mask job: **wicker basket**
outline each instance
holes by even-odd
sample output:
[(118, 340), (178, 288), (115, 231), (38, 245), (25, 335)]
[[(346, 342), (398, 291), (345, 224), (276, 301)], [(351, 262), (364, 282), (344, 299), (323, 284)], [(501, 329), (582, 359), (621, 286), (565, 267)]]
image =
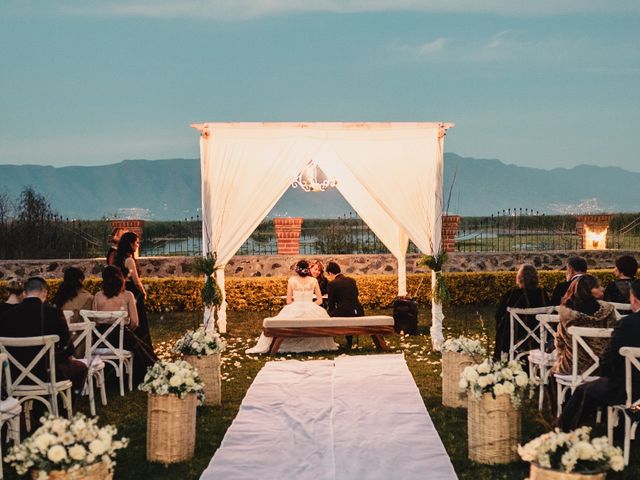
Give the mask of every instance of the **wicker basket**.
[(455, 352), (443, 352), (442, 357), (442, 404), (447, 407), (463, 408), (467, 407), (466, 393), (459, 390), (459, 384), (461, 375), (465, 367), (473, 365), (477, 362), (467, 353)]
[(512, 462), (518, 459), (517, 448), (520, 438), (520, 427), (521, 421), (520, 412), (513, 407), (510, 395), (499, 395), (494, 399), (491, 393), (485, 393), (478, 400), (468, 396), (468, 455), (471, 460), (485, 464), (500, 464)]
[[(48, 476), (48, 479), (53, 480), (113, 480), (113, 472), (108, 469), (106, 462), (99, 462), (72, 472), (69, 472), (65, 470), (59, 470), (51, 471)], [(31, 476), (33, 480), (37, 479), (40, 472), (39, 470), (31, 470)]]
[(200, 378), (204, 381), (205, 405), (210, 406), (221, 405), (221, 353), (214, 353), (216, 354), (199, 356), (193, 355), (185, 355), (183, 359), (199, 371)]
[(592, 474), (578, 473), (570, 473), (553, 470), (544, 469), (532, 463), (530, 469), (530, 473), (529, 480), (605, 480), (606, 476), (606, 473), (596, 473)]
[(173, 394), (169, 395), (158, 395), (148, 394), (147, 428), (147, 460), (166, 464), (180, 462), (191, 459), (194, 453), (196, 430), (196, 418), (197, 398), (195, 394), (188, 394), (182, 399)]

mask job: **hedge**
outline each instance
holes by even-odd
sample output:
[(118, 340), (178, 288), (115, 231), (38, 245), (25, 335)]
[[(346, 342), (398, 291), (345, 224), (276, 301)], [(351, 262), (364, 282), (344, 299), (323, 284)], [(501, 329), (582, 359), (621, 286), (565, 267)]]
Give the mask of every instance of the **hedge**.
[[(462, 273), (444, 273), (450, 290), (452, 305), (497, 304), (504, 292), (515, 286), (515, 272), (466, 272)], [(262, 311), (280, 308), (283, 304), (282, 296), (286, 294), (287, 276), (275, 277), (227, 277), (226, 282), (228, 309), (234, 311)], [(180, 277), (158, 278), (151, 277), (142, 279), (148, 293), (147, 310), (154, 312), (187, 311), (203, 310), (200, 296), (203, 280), (197, 277)], [(397, 293), (397, 277), (393, 275), (361, 275), (353, 277), (357, 280), (361, 301), (366, 308), (385, 308), (391, 305)], [(430, 275), (408, 274), (407, 279), (407, 288), (409, 295), (415, 297), (420, 305), (427, 305), (430, 301)], [(539, 271), (540, 284), (550, 293), (555, 285), (566, 277), (564, 271)], [(612, 269), (589, 271), (605, 285), (614, 278)], [(93, 293), (99, 290), (101, 282), (99, 279), (87, 279), (84, 286)], [(61, 279), (50, 279), (50, 298), (61, 283)], [(6, 282), (0, 281), (0, 298), (4, 299), (8, 296), (5, 288)]]

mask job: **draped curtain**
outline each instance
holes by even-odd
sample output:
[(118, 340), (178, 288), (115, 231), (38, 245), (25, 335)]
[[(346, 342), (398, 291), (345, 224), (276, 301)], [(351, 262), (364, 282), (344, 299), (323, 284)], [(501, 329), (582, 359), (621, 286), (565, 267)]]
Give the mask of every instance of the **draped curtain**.
[[(451, 124), (416, 123), (360, 124), (324, 123), (312, 124), (211, 124), (193, 125), (204, 133), (200, 140), (204, 252), (215, 251), (218, 256), (217, 280), (224, 294), (224, 266), (265, 217), (310, 159), (314, 159), (326, 174), (338, 180), (338, 188), (348, 202), (398, 260), (398, 294), (406, 295), (406, 251), (410, 238), (424, 254), (434, 254), (439, 250), (442, 201), (443, 132)], [(220, 310), (219, 329), (224, 330), (226, 323), (226, 301)], [(437, 325), (438, 339), (442, 336)]]

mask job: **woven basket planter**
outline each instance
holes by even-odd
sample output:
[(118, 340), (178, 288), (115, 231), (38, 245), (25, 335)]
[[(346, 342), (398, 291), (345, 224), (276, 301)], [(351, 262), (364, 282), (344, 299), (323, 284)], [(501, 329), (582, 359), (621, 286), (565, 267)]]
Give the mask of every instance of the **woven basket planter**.
[(173, 394), (169, 395), (158, 395), (148, 394), (147, 428), (147, 460), (166, 464), (181, 462), (191, 459), (194, 453), (196, 430), (196, 420), (197, 398), (195, 394), (188, 394), (182, 399)]
[[(63, 470), (57, 470), (49, 472), (48, 477), (51, 480), (113, 480), (113, 472), (109, 470), (106, 463), (102, 462), (99, 462), (72, 472), (70, 472)], [(39, 470), (31, 470), (31, 479), (36, 480), (40, 472)]]
[(531, 463), (529, 480), (605, 480), (606, 476), (606, 473), (596, 473), (592, 474), (580, 473), (570, 473), (553, 470), (544, 469), (534, 464)]
[(521, 423), (520, 412), (513, 407), (510, 395), (499, 395), (494, 399), (491, 393), (485, 393), (478, 400), (468, 396), (468, 456), (470, 460), (485, 464), (502, 464), (518, 460), (517, 448), (520, 438), (520, 431)]
[(205, 400), (204, 405), (211, 406), (221, 405), (221, 353), (214, 353), (216, 354), (199, 356), (193, 355), (185, 355), (183, 359), (198, 370), (200, 377), (204, 383)]
[(443, 352), (442, 357), (442, 402), (445, 407), (466, 408), (467, 406), (466, 392), (460, 392), (459, 385), (461, 375), (465, 367), (476, 364), (472, 356), (466, 353), (458, 352)]

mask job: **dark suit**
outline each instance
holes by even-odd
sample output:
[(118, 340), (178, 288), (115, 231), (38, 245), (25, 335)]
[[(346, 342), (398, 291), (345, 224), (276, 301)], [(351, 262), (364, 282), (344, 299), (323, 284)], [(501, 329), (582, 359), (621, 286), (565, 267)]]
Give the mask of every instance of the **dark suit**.
[[(595, 411), (597, 407), (620, 404), (626, 402), (625, 383), (625, 358), (619, 354), (620, 348), (625, 346), (640, 347), (640, 312), (623, 317), (615, 326), (609, 345), (601, 357), (600, 369), (602, 378), (579, 386), (569, 400), (560, 418), (560, 422), (563, 430), (568, 431), (584, 423), (586, 418)], [(640, 394), (640, 372), (633, 368), (632, 379), (632, 390), (637, 399)]]
[(579, 278), (585, 274), (575, 274), (570, 280), (561, 282), (557, 284), (552, 293), (550, 305), (559, 306), (571, 283)]
[[(81, 390), (87, 375), (87, 366), (72, 357), (73, 348), (67, 323), (61, 310), (41, 301), (39, 298), (30, 297), (24, 299), (22, 303), (5, 312), (0, 320), (0, 337), (30, 337), (44, 335), (57, 335), (61, 338), (55, 347), (56, 374), (57, 380), (70, 379), (73, 383), (73, 387), (76, 392)], [(12, 355), (26, 367), (41, 347), (22, 347), (15, 350)], [(46, 355), (34, 368), (34, 374), (44, 380), (48, 380), (47, 370), (48, 366)], [(13, 370), (14, 379), (18, 372)]]
[[(364, 310), (358, 299), (358, 290), (356, 282), (353, 278), (338, 274), (328, 285), (328, 293), (327, 308), (328, 312), (331, 317), (351, 317), (364, 316)], [(347, 342), (347, 347), (351, 348), (353, 338), (350, 336), (346, 336)]]

